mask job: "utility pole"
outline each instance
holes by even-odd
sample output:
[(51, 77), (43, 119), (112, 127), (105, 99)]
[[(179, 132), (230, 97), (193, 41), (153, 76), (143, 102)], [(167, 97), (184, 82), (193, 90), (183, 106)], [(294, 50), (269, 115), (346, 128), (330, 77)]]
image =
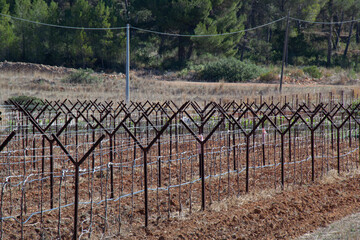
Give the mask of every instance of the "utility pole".
[(288, 43), (289, 25), (290, 11), (288, 11), (287, 19), (286, 24), (285, 37), (283, 51), (282, 64), (280, 80), (280, 86), (279, 91), (281, 94), (282, 90), (283, 77), (285, 61), (288, 49)]

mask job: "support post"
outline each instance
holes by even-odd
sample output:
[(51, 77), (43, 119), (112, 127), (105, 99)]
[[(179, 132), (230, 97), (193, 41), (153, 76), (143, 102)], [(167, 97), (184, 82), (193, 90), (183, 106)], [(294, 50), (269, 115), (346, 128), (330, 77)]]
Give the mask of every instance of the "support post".
[(78, 214), (79, 196), (79, 170), (80, 166), (76, 161), (75, 166), (75, 195), (74, 212), (74, 219), (73, 236), (73, 240), (75, 240), (77, 239), (78, 231)]
[(246, 193), (250, 192), (249, 191), (249, 147), (250, 135), (246, 135)]
[(281, 179), (282, 189), (284, 189), (285, 180), (284, 163), (285, 162), (284, 159), (284, 134), (286, 133), (281, 133)]
[(148, 148), (144, 148), (143, 151), (144, 170), (144, 199), (145, 217), (145, 228), (149, 227), (148, 226), (148, 189), (147, 172), (147, 156)]
[(201, 146), (200, 163), (201, 174), (202, 190), (202, 211), (206, 210), (205, 209), (205, 184), (204, 167), (204, 142), (203, 140), (200, 144)]
[(129, 77), (130, 71), (130, 24), (127, 24), (126, 33), (126, 103), (129, 103), (130, 101), (130, 88), (129, 84), (130, 76)]

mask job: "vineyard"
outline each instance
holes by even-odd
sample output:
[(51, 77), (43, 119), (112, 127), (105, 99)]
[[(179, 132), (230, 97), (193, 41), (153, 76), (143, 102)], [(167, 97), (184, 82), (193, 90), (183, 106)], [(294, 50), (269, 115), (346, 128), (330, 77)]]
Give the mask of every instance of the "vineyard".
[(73, 101), (32, 101), (22, 102), (8, 101), (2, 108), (2, 118), (0, 122), (0, 177), (1, 181), (0, 212), (0, 239), (22, 238), (95, 239), (120, 237), (133, 226), (148, 226), (160, 223), (164, 220), (203, 210), (212, 204), (234, 196), (241, 198), (248, 192), (274, 188), (280, 189), (310, 184), (326, 175), (329, 171), (336, 170), (339, 174), (358, 168), (360, 161), (360, 102), (354, 97), (330, 93), (326, 97), (320, 94), (288, 97), (226, 102), (185, 102), (180, 104), (170, 101), (162, 102), (132, 102), (128, 105), (123, 102)]

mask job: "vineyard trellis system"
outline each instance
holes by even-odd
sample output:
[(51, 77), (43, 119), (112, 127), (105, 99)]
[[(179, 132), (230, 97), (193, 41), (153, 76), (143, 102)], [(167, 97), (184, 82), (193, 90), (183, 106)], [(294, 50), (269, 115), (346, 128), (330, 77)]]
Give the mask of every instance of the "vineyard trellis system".
[(180, 105), (171, 101), (160, 103), (118, 102), (78, 101), (45, 101), (35, 104), (31, 101), (22, 103), (8, 102), (4, 107), (0, 128), (0, 174), (1, 184), (0, 207), (0, 239), (19, 238), (70, 238), (77, 239), (121, 236), (133, 224), (149, 226), (171, 217), (204, 209), (214, 202), (233, 196), (240, 196), (250, 191), (309, 184), (334, 169), (339, 173), (357, 168), (360, 162), (359, 146), (360, 142), (360, 106), (351, 98), (344, 100), (344, 96), (337, 100), (331, 93), (327, 99), (318, 94), (314, 103), (309, 95), (303, 100), (296, 95), (278, 102), (268, 100), (215, 103), (186, 102)]

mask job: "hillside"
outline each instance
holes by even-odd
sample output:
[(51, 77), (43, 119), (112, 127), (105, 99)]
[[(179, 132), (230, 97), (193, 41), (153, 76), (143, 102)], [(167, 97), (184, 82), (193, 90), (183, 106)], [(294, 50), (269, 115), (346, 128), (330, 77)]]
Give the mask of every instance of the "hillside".
[[(93, 73), (100, 81), (93, 84), (75, 84), (63, 82), (65, 78), (78, 70), (59, 67), (26, 63), (20, 63), (2, 62), (0, 65), (0, 86), (1, 88), (0, 101), (4, 101), (10, 97), (22, 95), (35, 96), (41, 98), (46, 98), (51, 100), (64, 99), (92, 99), (121, 101), (125, 99), (125, 75), (121, 73)], [(131, 100), (136, 101), (163, 101), (171, 99), (175, 101), (197, 100), (202, 101), (217, 100), (238, 100), (249, 97), (256, 98), (269, 96), (278, 95), (278, 78), (268, 83), (260, 83), (258, 79), (248, 83), (226, 83), (222, 82), (218, 83), (194, 82), (189, 79), (180, 77), (176, 72), (170, 72), (163, 74), (151, 71), (138, 71), (131, 71), (130, 89), (131, 87)], [(340, 74), (321, 79), (314, 79), (307, 77), (299, 79), (293, 77), (290, 72), (290, 76), (286, 76), (283, 91), (284, 95), (313, 93), (314, 92), (329, 92), (350, 91), (358, 89), (359, 85), (352, 85), (359, 80), (354, 81), (344, 77), (346, 80), (341, 80), (341, 72)], [(347, 85), (338, 85), (342, 83)]]

